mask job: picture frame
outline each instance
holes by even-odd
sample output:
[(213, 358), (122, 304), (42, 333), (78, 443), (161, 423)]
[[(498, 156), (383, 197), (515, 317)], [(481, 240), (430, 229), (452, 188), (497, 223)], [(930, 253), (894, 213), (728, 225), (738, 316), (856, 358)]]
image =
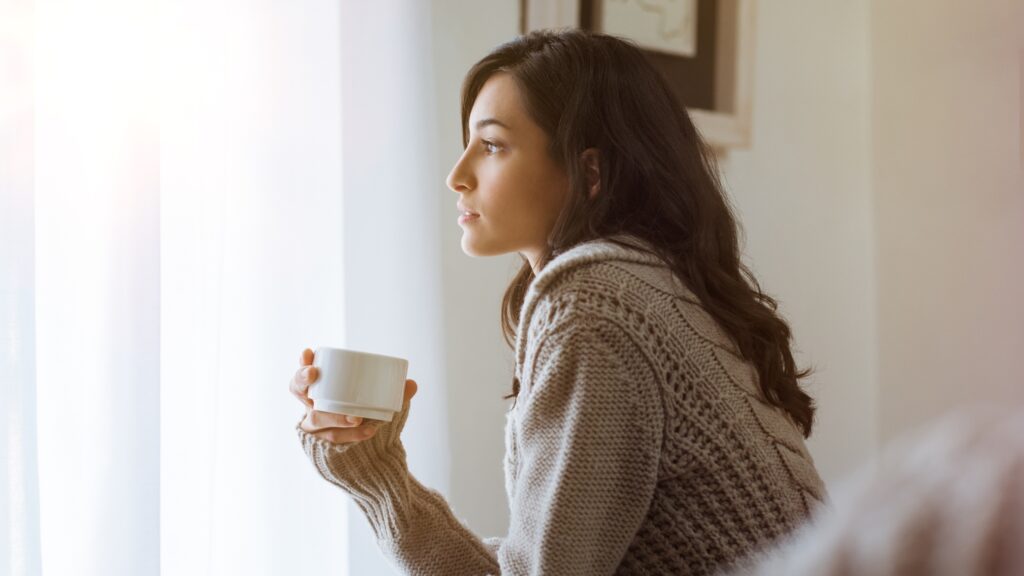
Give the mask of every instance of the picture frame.
[[(751, 142), (754, 36), (756, 0), (695, 0), (697, 25), (695, 58), (674, 55), (640, 47), (664, 76), (708, 144), (718, 153), (733, 148), (748, 148)], [(580, 28), (603, 32), (600, 15), (602, 4), (613, 0), (520, 0), (520, 29), (522, 33), (545, 28)], [(659, 4), (653, 0), (634, 0), (637, 6)], [(660, 0), (664, 4), (672, 0)]]

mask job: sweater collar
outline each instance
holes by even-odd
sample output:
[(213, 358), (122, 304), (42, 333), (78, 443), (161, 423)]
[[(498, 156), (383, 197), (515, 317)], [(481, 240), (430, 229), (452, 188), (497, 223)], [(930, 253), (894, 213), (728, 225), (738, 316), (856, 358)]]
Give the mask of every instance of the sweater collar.
[[(535, 276), (527, 290), (521, 310), (517, 329), (516, 350), (516, 377), (521, 379), (520, 368), (524, 360), (526, 345), (526, 334), (530, 318), (540, 297), (556, 279), (572, 269), (597, 261), (616, 260), (655, 265), (664, 265), (663, 261), (655, 255), (642, 250), (653, 250), (650, 243), (632, 234), (619, 234), (604, 238), (600, 238), (581, 243), (557, 255)], [(612, 240), (626, 243), (637, 248), (627, 248), (613, 242)]]

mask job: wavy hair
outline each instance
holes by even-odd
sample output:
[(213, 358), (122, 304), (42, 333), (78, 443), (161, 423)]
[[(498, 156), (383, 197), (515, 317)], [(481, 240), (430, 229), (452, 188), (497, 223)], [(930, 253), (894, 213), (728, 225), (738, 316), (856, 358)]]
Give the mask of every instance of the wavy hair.
[[(777, 311), (777, 301), (763, 292), (749, 268), (741, 262), (738, 224), (719, 179), (717, 162), (682, 105), (636, 45), (627, 39), (578, 29), (533, 31), (499, 46), (469, 69), (462, 86), (461, 113), (464, 146), (469, 141), (468, 120), (473, 105), (486, 80), (499, 71), (509, 73), (521, 92), (527, 113), (550, 137), (549, 155), (568, 172), (571, 194), (555, 224), (537, 266), (541, 270), (553, 257), (582, 242), (624, 233), (643, 238), (699, 299), (702, 306), (731, 336), (744, 357), (756, 367), (760, 389), (767, 400), (787, 412), (808, 437), (811, 431), (815, 409), (813, 399), (799, 387), (799, 380), (811, 374), (809, 368), (798, 372), (790, 347), (791, 329)], [(526, 258), (503, 295), (501, 319), (503, 334), (508, 346), (513, 346), (525, 295), (535, 273)], [(589, 198), (586, 171), (580, 154), (589, 147), (599, 150), (600, 189), (596, 197)], [(519, 382), (513, 378), (511, 398), (518, 398)]]

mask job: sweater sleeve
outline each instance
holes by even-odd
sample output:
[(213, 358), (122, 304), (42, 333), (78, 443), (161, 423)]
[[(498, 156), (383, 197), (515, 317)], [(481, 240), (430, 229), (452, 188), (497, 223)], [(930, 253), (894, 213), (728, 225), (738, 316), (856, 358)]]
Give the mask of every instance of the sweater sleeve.
[(662, 438), (663, 410), (655, 376), (639, 347), (615, 323), (591, 320), (564, 322), (561, 329), (546, 333), (535, 355), (524, 389), (517, 429), (520, 469), (516, 478), (508, 536), (497, 553), (504, 574), (600, 575), (616, 573), (648, 513), (657, 483)]
[(391, 423), (383, 423), (377, 434), (365, 441), (337, 444), (304, 432), (297, 423), (296, 429), (305, 452), (320, 475), (349, 494), (368, 520), (375, 534), (379, 548), (392, 564), (407, 574), (424, 575), (474, 575), (495, 574), (499, 572), (495, 551), (500, 545), (500, 538), (482, 540), (465, 527), (455, 516), (441, 494), (422, 485), (408, 470), (405, 451), (399, 437), (408, 414), (409, 401)]
[(456, 518), (440, 494), (421, 485), (407, 470), (404, 448), (398, 438), (409, 406), (368, 441), (338, 445), (318, 438), (297, 428), (305, 451), (322, 477), (349, 493), (371, 523), (382, 553), (407, 574), (428, 575), (612, 574), (617, 569), (648, 511), (655, 488), (660, 451), (662, 416), (651, 370), (631, 371), (642, 355), (625, 334), (573, 328), (547, 336), (539, 346), (518, 412), (521, 421), (516, 422), (518, 472), (510, 493), (510, 528), (506, 538), (479, 539)]

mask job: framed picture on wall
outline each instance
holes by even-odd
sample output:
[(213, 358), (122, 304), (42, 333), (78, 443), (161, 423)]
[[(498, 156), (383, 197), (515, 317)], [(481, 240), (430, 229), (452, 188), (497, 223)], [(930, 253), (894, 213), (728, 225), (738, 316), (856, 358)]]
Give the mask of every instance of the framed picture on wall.
[(520, 0), (520, 22), (523, 33), (534, 29), (576, 27), (628, 38), (636, 42), (656, 69), (662, 73), (678, 99), (684, 105), (707, 142), (718, 151), (749, 146), (750, 138), (755, 0)]

